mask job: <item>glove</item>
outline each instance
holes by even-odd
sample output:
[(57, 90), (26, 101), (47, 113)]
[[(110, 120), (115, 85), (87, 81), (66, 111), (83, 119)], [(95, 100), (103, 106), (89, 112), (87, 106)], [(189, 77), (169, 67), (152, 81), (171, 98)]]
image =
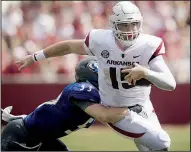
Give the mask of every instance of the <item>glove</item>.
[(130, 110), (135, 112), (144, 118), (148, 118), (147, 112), (145, 110), (143, 106), (137, 104), (137, 105), (129, 107), (128, 107)]
[(138, 105), (127, 107), (132, 111), (133, 111), (137, 113), (140, 113), (142, 110), (142, 106), (137, 104)]
[(9, 106), (4, 109), (1, 108), (2, 114), (2, 120), (6, 121), (4, 122), (9, 122), (16, 119), (24, 118), (27, 116), (25, 115), (21, 115), (15, 116), (11, 114), (10, 113), (13, 107), (11, 106)]

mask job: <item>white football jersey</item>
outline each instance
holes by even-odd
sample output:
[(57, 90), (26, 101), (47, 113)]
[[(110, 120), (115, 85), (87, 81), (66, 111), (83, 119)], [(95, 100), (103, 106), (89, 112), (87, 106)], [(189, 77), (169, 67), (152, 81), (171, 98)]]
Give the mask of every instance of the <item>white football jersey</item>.
[(142, 104), (146, 101), (150, 101), (151, 83), (144, 79), (137, 81), (136, 85), (129, 85), (124, 79), (124, 74), (121, 73), (122, 68), (128, 67), (132, 67), (135, 62), (145, 67), (149, 68), (149, 61), (155, 56), (165, 53), (164, 45), (162, 39), (158, 37), (146, 34), (140, 34), (134, 45), (130, 47), (123, 52), (116, 43), (115, 37), (113, 35), (112, 30), (107, 30), (97, 29), (91, 31), (86, 37), (84, 44), (85, 49), (88, 54), (96, 56), (98, 60), (99, 66), (99, 89), (101, 100), (103, 105), (107, 106), (118, 107), (124, 107), (131, 106), (137, 104)]

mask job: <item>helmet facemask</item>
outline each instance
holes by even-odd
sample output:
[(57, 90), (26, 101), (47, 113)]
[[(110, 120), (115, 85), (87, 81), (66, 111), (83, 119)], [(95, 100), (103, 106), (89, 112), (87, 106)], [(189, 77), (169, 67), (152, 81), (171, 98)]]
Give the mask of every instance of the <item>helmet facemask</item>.
[(112, 27), (113, 31), (114, 34), (118, 41), (123, 45), (128, 47), (132, 45), (133, 45), (133, 44), (138, 37), (142, 30), (142, 22), (140, 21), (130, 21), (132, 22), (126, 21), (111, 21), (111, 23), (110, 23)]

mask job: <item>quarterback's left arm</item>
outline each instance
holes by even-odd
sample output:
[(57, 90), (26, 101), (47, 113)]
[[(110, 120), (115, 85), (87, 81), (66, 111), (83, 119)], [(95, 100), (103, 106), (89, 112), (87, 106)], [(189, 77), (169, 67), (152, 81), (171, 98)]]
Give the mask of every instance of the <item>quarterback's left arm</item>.
[(176, 87), (176, 82), (172, 74), (167, 66), (164, 61), (162, 55), (160, 55), (156, 57), (149, 63), (150, 69), (148, 69), (146, 70), (146, 74), (145, 79), (146, 79), (151, 82), (157, 87), (161, 89), (171, 91), (175, 89)]
[(135, 64), (134, 63), (135, 67), (131, 69), (126, 69), (122, 70), (122, 73), (129, 73), (123, 78), (128, 81), (129, 84), (133, 83), (133, 85), (136, 85), (136, 81), (139, 80), (143, 78), (148, 80), (149, 81), (157, 87), (163, 90), (166, 90), (171, 91), (175, 89), (176, 85), (176, 84), (175, 80), (166, 64), (165, 63), (163, 59), (162, 55), (160, 55), (156, 57), (149, 63), (150, 69), (144, 67), (136, 63)]
[(176, 85), (175, 79), (174, 78), (169, 69), (165, 63), (163, 59), (162, 55), (165, 54), (165, 49), (164, 44), (162, 40), (157, 38), (157, 41), (161, 43), (160, 44), (152, 55), (148, 62), (149, 68), (149, 69), (135, 63), (135, 67), (131, 69), (126, 69), (122, 70), (122, 73), (128, 73), (128, 75), (126, 75), (124, 79), (126, 79), (129, 83), (133, 83), (135, 85), (137, 80), (139, 80), (143, 78), (148, 80), (149, 81), (157, 87), (163, 90), (166, 90), (171, 91), (175, 89)]
[(146, 72), (145, 79), (146, 79), (151, 82), (157, 87), (161, 89), (171, 91), (175, 89), (176, 85), (175, 79), (174, 78), (166, 64), (163, 59), (163, 56), (161, 55), (165, 54), (165, 48), (163, 40), (159, 38), (160, 44), (155, 51), (151, 57), (148, 63), (150, 68), (151, 69), (147, 69)]

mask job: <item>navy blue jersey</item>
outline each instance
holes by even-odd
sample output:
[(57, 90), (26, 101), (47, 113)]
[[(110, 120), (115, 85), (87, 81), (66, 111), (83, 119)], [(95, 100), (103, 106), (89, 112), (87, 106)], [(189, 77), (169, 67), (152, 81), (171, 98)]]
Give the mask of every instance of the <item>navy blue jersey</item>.
[(80, 82), (78, 83), (73, 83), (65, 87), (61, 94), (57, 97), (57, 99), (47, 102), (46, 102), (38, 107), (24, 119), (24, 122), (26, 126), (29, 131), (30, 132), (34, 134), (38, 134), (38, 138), (44, 139), (47, 138), (57, 138), (68, 135), (68, 134), (81, 128), (88, 128), (95, 120), (81, 109), (75, 105), (70, 101), (70, 98), (74, 98), (78, 100), (87, 100), (92, 102), (93, 103), (99, 103), (100, 101), (99, 93), (97, 89), (92, 85), (88, 83), (84, 82)]

